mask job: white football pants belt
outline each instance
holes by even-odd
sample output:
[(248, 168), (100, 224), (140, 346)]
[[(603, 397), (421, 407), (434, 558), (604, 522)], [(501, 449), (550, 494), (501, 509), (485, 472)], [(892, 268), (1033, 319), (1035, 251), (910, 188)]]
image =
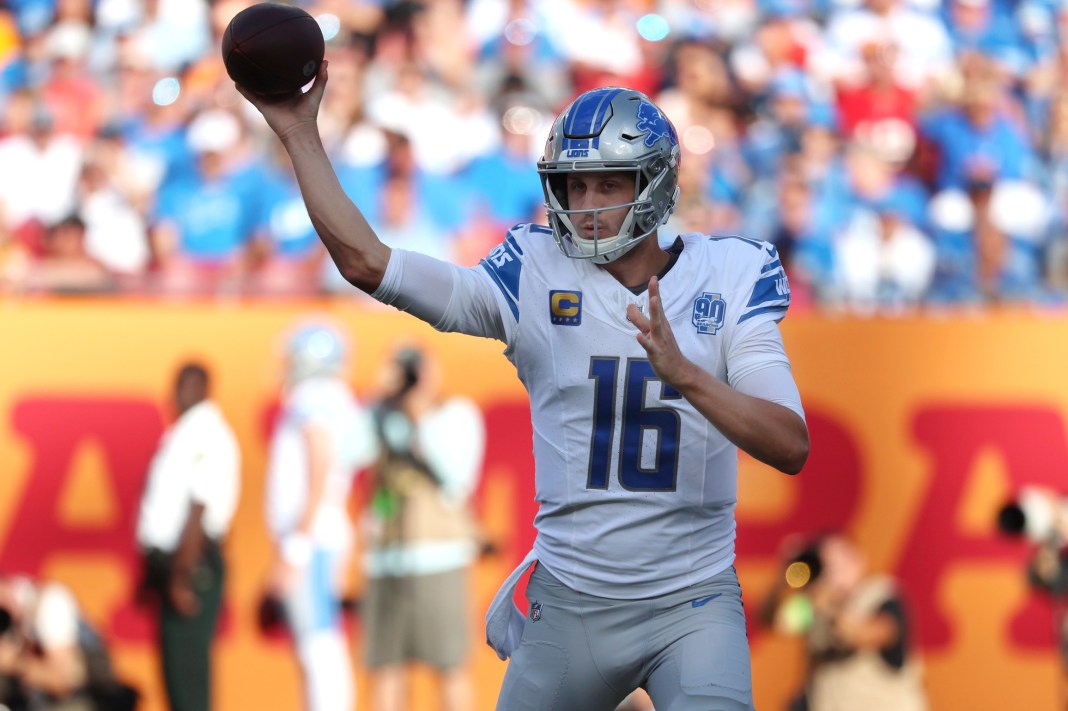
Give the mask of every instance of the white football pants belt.
[(486, 615), (486, 635), (487, 643), (496, 653), (500, 660), (507, 660), (520, 644), (526, 615), (513, 603), (513, 597), (520, 578), (537, 560), (534, 550), (531, 550), (522, 561), (504, 581), (491, 602)]

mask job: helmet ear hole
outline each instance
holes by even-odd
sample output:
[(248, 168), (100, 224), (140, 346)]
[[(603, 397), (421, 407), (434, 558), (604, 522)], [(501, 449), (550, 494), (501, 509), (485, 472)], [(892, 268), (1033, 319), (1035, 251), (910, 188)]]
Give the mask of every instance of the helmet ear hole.
[(547, 177), (549, 188), (563, 209), (569, 209), (567, 190), (567, 175), (563, 173), (551, 174)]

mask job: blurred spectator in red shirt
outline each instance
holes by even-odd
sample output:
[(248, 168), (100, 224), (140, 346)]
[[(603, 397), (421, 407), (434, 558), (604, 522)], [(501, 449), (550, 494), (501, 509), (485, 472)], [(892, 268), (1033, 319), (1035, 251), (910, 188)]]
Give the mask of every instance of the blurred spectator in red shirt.
[(892, 42), (871, 41), (862, 46), (860, 53), (865, 70), (854, 80), (844, 78), (838, 82), (836, 90), (839, 124), (843, 137), (849, 139), (856, 138), (879, 146), (902, 164), (911, 157), (916, 147), (916, 107), (917, 99), (915, 91), (899, 81), (895, 71), (899, 50)]
[(953, 70), (954, 50), (951, 39), (943, 22), (936, 16), (909, 7), (904, 0), (867, 0), (862, 7), (836, 10), (828, 19), (826, 35), (833, 59), (827, 61), (835, 76), (855, 75), (864, 71), (861, 50), (872, 41), (880, 43), (892, 42), (900, 51), (900, 57), (894, 68), (899, 82), (923, 92), (940, 83)]
[(56, 132), (73, 136), (83, 143), (89, 140), (96, 132), (102, 120), (103, 106), (103, 90), (99, 79), (93, 76), (88, 67), (88, 58), (93, 40), (92, 9), (88, 0), (64, 0), (57, 4), (57, 20), (44, 36), (44, 51), (50, 64), (48, 76), (40, 87), (40, 100), (54, 118)]

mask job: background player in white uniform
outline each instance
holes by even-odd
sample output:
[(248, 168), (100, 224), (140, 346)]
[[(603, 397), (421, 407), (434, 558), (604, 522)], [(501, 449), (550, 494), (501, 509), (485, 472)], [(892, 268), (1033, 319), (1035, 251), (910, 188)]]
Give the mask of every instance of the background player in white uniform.
[(352, 660), (340, 620), (340, 589), (352, 549), (354, 530), (346, 508), (354, 473), (371, 462), (377, 449), (369, 416), (358, 404), (349, 385), (342, 377), (348, 353), (340, 333), (326, 325), (312, 324), (299, 329), (289, 337), (286, 356), (287, 380), (281, 411), (270, 443), (266, 514), (279, 556), (269, 584), (284, 604), (285, 616), (294, 640), (304, 680), (307, 708), (311, 711), (351, 711), (355, 698)]
[[(677, 202), (679, 144), (671, 123), (646, 96), (631, 90), (605, 87), (580, 95), (555, 122), (540, 166), (551, 226), (517, 225), (479, 267), (466, 269), (383, 245), (339, 186), (314, 123), (328, 74), (324, 67), (308, 93), (268, 103), (246, 92), (290, 153), (310, 215), (341, 273), (357, 287), (439, 328), (500, 339), (529, 392), (534, 434), (538, 533), (533, 552), (503, 586), (487, 617), (487, 639), (502, 658), (512, 656), (498, 702), (498, 709), (611, 709), (638, 685), (647, 689), (659, 711), (752, 708), (750, 668), (740, 590), (733, 570), (736, 490), (736, 447), (787, 473), (799, 472), (809, 453), (807, 428), (776, 324), (789, 306), (789, 287), (773, 247), (753, 240), (686, 235), (666, 251), (657, 244), (657, 231)], [(516, 578), (531, 560), (540, 560), (527, 587), (530, 606), (525, 622), (509, 602)]]

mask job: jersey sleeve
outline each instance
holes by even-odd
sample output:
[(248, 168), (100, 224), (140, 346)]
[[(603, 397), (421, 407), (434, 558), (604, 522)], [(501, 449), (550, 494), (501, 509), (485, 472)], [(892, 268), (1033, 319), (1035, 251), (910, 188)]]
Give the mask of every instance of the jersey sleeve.
[(307, 380), (297, 384), (290, 394), (288, 404), (289, 416), (296, 425), (302, 428), (312, 426), (326, 426), (336, 417), (337, 409), (334, 394), (324, 386), (322, 382), (315, 380)]
[(457, 272), (454, 282), (453, 297), (438, 328), (445, 331), (456, 331), (499, 339), (511, 348), (518, 331), (520, 312), (520, 283), (525, 255), (516, 235), (526, 226), (518, 226), (511, 229), (504, 239), (475, 267)]
[[(804, 420), (806, 419), (799, 392), (791, 372), (788, 362), (769, 359), (759, 368), (732, 379), (732, 386), (739, 392), (784, 406), (797, 414)], [(765, 328), (775, 328), (775, 324), (766, 324)]]
[[(381, 286), (371, 296), (377, 300), (411, 314), (440, 331), (457, 332), (510, 342), (516, 320), (511, 302), (500, 288), (501, 274), (494, 275), (480, 264), (474, 267), (462, 267), (413, 251), (393, 249)], [(518, 284), (518, 274), (513, 281)]]
[[(737, 319), (737, 326), (751, 321), (757, 323), (769, 320), (779, 322), (784, 318), (790, 303), (790, 288), (786, 274), (776, 248), (771, 243), (759, 243), (761, 251), (761, 259), (755, 260), (756, 268), (751, 274), (752, 286), (748, 290), (741, 288), (740, 293), (744, 294), (748, 291)], [(747, 265), (752, 270), (752, 265)]]
[(728, 382), (735, 387), (740, 380), (757, 371), (773, 365), (790, 367), (777, 325), (784, 317), (790, 303), (789, 285), (775, 246), (762, 241), (740, 238), (731, 244), (733, 250), (729, 262), (735, 274), (732, 300), (735, 304), (728, 313), (729, 326), (725, 348)]

